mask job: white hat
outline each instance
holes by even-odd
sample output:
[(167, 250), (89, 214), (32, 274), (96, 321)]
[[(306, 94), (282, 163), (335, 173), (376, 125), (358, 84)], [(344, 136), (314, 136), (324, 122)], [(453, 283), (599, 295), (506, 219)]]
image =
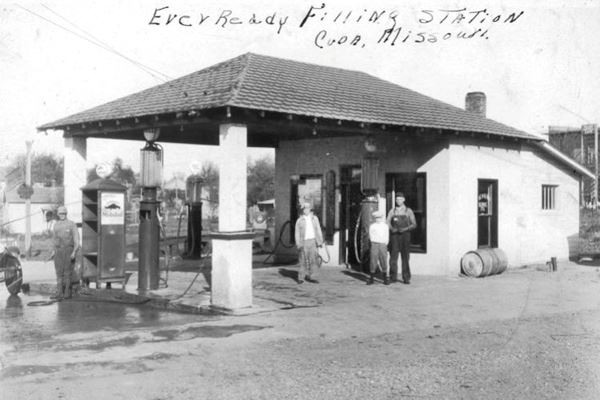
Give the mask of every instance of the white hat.
[(384, 217), (384, 213), (381, 211), (377, 210), (372, 213), (373, 217), (377, 218), (381, 218)]
[(304, 202), (304, 204), (303, 202), (301, 208), (304, 209), (309, 208), (307, 209), (312, 209), (312, 205), (308, 202)]

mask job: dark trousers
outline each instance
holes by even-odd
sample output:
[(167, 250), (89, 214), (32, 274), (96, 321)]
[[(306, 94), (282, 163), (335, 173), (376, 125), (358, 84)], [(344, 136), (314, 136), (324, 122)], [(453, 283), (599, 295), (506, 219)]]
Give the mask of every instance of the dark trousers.
[(392, 280), (397, 280), (398, 274), (398, 256), (400, 253), (402, 266), (401, 269), (403, 282), (409, 282), (411, 278), (410, 265), (409, 267), (410, 247), (410, 232), (406, 232), (402, 233), (392, 233), (390, 236), (390, 276)]
[(71, 255), (74, 248), (72, 247), (59, 247), (55, 248), (55, 252), (54, 261), (57, 280), (57, 295), (60, 297), (71, 297), (71, 277), (74, 267), (74, 260), (71, 260)]

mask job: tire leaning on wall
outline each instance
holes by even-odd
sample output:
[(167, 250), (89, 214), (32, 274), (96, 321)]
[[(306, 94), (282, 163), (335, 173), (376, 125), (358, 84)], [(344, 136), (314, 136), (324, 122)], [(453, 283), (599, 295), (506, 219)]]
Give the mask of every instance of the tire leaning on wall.
[(494, 275), (502, 273), (507, 269), (508, 263), (506, 255), (500, 248), (482, 248), (476, 250), (467, 252), (461, 259), (461, 269), (464, 274), (471, 277), (482, 277)]

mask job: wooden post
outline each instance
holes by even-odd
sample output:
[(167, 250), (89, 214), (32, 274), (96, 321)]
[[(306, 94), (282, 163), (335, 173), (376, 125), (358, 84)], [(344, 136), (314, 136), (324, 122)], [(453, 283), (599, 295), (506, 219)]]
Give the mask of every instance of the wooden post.
[[(586, 161), (584, 143), (584, 132), (582, 128), (580, 132), (581, 133), (580, 138), (580, 162), (582, 166), (586, 166)], [(586, 205), (585, 198), (584, 181), (584, 177), (580, 178), (580, 207), (585, 207)]]
[[(31, 196), (27, 196), (25, 200), (25, 212), (26, 216), (25, 223), (25, 250), (27, 258), (31, 257)], [(31, 159), (32, 141), (27, 139), (26, 144), (26, 170), (25, 183), (28, 188), (30, 188), (32, 184), (31, 179)]]
[(597, 209), (598, 203), (598, 180), (599, 176), (598, 151), (598, 132), (597, 125), (594, 124), (592, 130), (593, 128), (594, 140), (594, 149), (595, 171), (595, 175), (593, 188), (594, 190), (594, 209)]

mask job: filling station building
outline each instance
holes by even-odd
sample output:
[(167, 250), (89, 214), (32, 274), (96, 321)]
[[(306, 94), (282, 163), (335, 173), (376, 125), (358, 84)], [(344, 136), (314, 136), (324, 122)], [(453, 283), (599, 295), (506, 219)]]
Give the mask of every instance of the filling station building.
[[(459, 275), (461, 259), (466, 252), (484, 247), (503, 249), (510, 267), (546, 261), (551, 257), (568, 258), (570, 238), (579, 236), (579, 202), (581, 177), (594, 175), (538, 137), (485, 117), (485, 94), (478, 92), (467, 94), (466, 109), (458, 108), (365, 73), (248, 53), (197, 72), (39, 127), (40, 130), (56, 129), (64, 131), (66, 149), (65, 168), (65, 204), (81, 199), (79, 190), (85, 183), (86, 138), (103, 138), (141, 140), (145, 129), (161, 129), (158, 141), (218, 146), (223, 155), (220, 162), (219, 231), (213, 240), (213, 266), (236, 272), (225, 279), (245, 281), (251, 257), (248, 237), (238, 233), (246, 229), (246, 146), (275, 148), (275, 236), (287, 243), (293, 240), (293, 223), (300, 214), (299, 203), (310, 201), (322, 225), (330, 256), (329, 264), (355, 263), (361, 204), (367, 194), (380, 210), (389, 211), (396, 192), (404, 192), (407, 205), (414, 210), (418, 226), (412, 236), (411, 268), (414, 274)], [(276, 258), (281, 261), (296, 257), (295, 249), (277, 246)], [(69, 215), (80, 215), (76, 205)]]

